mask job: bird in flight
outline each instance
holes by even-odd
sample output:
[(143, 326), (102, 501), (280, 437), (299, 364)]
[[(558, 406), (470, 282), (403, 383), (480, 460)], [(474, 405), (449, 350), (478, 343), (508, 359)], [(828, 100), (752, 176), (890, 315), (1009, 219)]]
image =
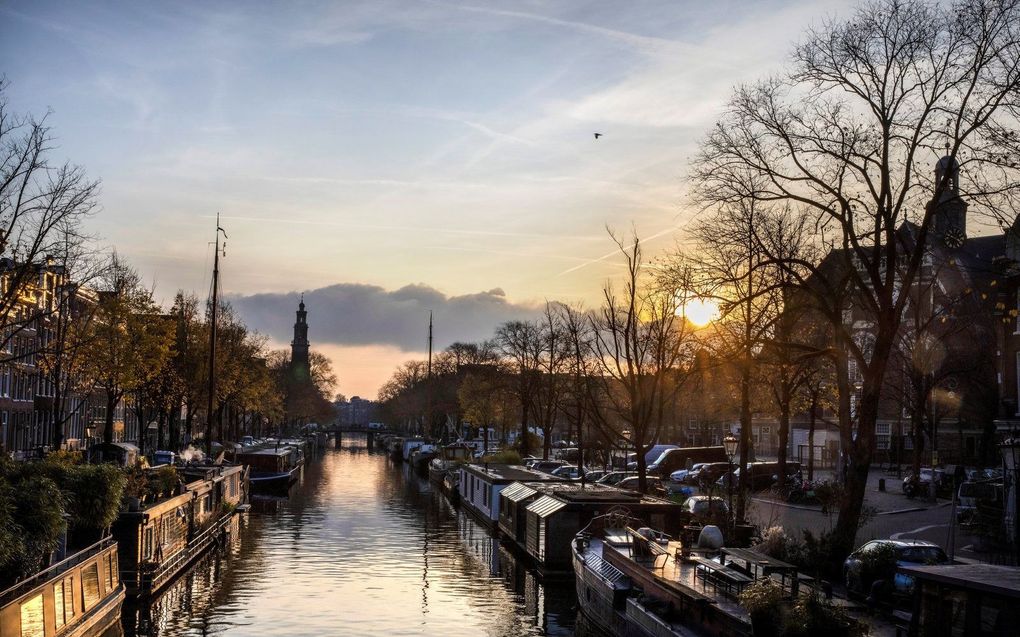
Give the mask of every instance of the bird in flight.
[(594, 133), (594, 138), (597, 140), (604, 134), (597, 132)]

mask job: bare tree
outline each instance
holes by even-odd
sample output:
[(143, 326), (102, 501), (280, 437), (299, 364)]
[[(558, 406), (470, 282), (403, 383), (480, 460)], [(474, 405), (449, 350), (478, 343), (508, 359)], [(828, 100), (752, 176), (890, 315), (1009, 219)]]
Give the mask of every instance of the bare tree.
[[(706, 138), (694, 166), (699, 195), (705, 201), (776, 201), (790, 204), (817, 222), (820, 242), (838, 248), (853, 283), (855, 310), (868, 317), (870, 337), (863, 343), (850, 324), (842, 326), (836, 342), (855, 362), (861, 378), (855, 433), (846, 440), (848, 498), (840, 511), (835, 530), (835, 560), (852, 550), (875, 446), (875, 428), (883, 384), (910, 290), (923, 261), (925, 246), (938, 210), (956, 191), (960, 177), (967, 182), (961, 189), (972, 202), (990, 211), (1017, 191), (1017, 91), (1020, 86), (1020, 11), (1016, 0), (964, 0), (947, 7), (918, 0), (881, 0), (863, 5), (849, 20), (834, 20), (813, 31), (795, 49), (791, 68), (784, 75), (737, 89), (725, 116)], [(897, 227), (909, 219), (916, 227), (916, 241), (908, 247), (897, 241)], [(933, 181), (931, 168), (944, 141), (945, 157)]]
[(613, 430), (616, 419), (626, 427), (627, 435), (637, 454), (639, 489), (644, 493), (647, 487), (645, 455), (656, 442), (663, 428), (667, 405), (671, 404), (680, 385), (679, 377), (690, 353), (690, 332), (680, 310), (692, 290), (680, 279), (663, 277), (648, 285), (645, 275), (640, 239), (635, 235), (629, 245), (612, 235), (623, 257), (626, 269), (622, 291), (618, 293), (610, 283), (603, 288), (603, 305), (591, 318), (594, 360), (599, 368), (593, 379), (601, 385), (599, 392), (608, 408), (593, 410), (592, 415), (605, 430)]
[(495, 340), (511, 376), (513, 390), (519, 402), (521, 412), (520, 433), (520, 453), (524, 457), (530, 453), (530, 423), (536, 393), (539, 388), (542, 351), (543, 347), (541, 326), (532, 321), (510, 321), (500, 325), (496, 332)]

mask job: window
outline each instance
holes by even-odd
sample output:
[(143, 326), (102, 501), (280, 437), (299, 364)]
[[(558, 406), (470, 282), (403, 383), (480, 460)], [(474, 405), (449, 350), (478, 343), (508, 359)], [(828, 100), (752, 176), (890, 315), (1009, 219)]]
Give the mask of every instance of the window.
[(54, 584), (55, 612), (55, 622), (58, 630), (63, 627), (73, 619), (75, 615), (74, 609), (73, 576), (69, 576)]
[(876, 423), (876, 441), (878, 450), (890, 450), (891, 429), (891, 425), (887, 423)]
[[(1016, 388), (1017, 392), (1016, 394), (1017, 398), (1020, 398), (1020, 350), (1016, 354)], [(1020, 400), (1017, 400), (1016, 415), (1020, 415)]]
[(83, 610), (87, 611), (96, 605), (100, 601), (101, 597), (99, 581), (98, 563), (93, 563), (82, 570)]
[(107, 573), (106, 583), (108, 591), (112, 590), (118, 585), (118, 575), (117, 570), (118, 566), (116, 554), (111, 552), (107, 554), (105, 561), (106, 565)]
[(27, 600), (20, 605), (21, 623), (21, 637), (45, 637), (43, 595), (40, 593)]
[(153, 529), (149, 527), (145, 529), (143, 545), (143, 559), (148, 559), (152, 556), (153, 550)]

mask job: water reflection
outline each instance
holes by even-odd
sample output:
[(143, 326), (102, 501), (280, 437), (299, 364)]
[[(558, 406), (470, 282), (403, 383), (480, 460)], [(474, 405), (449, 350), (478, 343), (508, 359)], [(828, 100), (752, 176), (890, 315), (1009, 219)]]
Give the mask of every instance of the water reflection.
[(320, 459), (309, 462), (302, 482), (294, 487), (288, 498), (257, 498), (247, 519), (237, 530), (225, 553), (209, 553), (149, 606), (125, 608), (125, 634), (166, 637), (189, 635), (388, 635), (407, 634), (484, 635), (495, 637), (573, 634), (575, 601), (572, 582), (543, 583), (472, 518), (455, 510), (431, 483), (403, 467), (395, 466), (381, 453), (368, 451), (364, 440), (346, 441), (342, 450), (327, 450)]

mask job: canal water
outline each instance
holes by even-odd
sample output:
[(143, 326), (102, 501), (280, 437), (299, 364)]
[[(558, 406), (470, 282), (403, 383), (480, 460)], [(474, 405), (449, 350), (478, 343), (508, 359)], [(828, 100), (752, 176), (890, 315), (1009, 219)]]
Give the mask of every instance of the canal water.
[(271, 636), (330, 635), (371, 636), (418, 635), (510, 637), (532, 635), (573, 635), (576, 610), (572, 581), (541, 582), (469, 515), (452, 507), (435, 485), (387, 459), (382, 452), (367, 450), (365, 437), (344, 440), (343, 449), (330, 449), (306, 464), (303, 478), (285, 498), (257, 498), (230, 546), (222, 551), (208, 554), (149, 605), (124, 608), (124, 634), (169, 637), (201, 635)]

